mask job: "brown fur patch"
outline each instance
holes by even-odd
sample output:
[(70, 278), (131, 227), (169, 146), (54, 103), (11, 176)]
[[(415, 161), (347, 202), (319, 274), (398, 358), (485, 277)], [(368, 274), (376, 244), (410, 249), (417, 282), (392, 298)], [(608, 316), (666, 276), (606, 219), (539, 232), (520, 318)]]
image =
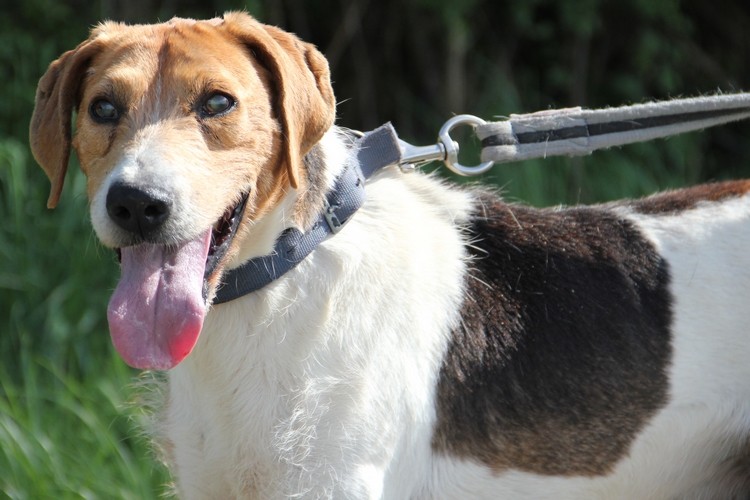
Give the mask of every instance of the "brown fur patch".
[(432, 444), (436, 451), (482, 462), (497, 471), (515, 469), (541, 474), (590, 476), (607, 474), (627, 452), (636, 435), (668, 398), (667, 370), (671, 354), (669, 326), (671, 320), (667, 265), (630, 224), (599, 208), (578, 208), (560, 211), (542, 210), (505, 204), (487, 195), (469, 230), (475, 240), (466, 248), (472, 258), (460, 326), (455, 330), (441, 371), (438, 389), (438, 420)]
[(672, 213), (692, 209), (702, 202), (716, 202), (745, 195), (750, 191), (750, 180), (738, 180), (707, 184), (688, 188), (656, 194), (645, 198), (627, 203), (631, 207), (638, 212), (646, 214), (661, 214)]

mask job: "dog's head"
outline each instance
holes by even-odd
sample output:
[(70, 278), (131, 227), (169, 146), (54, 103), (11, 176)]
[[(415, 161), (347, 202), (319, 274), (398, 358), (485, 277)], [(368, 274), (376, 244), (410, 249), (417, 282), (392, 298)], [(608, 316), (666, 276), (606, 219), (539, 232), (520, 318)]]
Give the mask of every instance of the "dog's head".
[[(333, 124), (335, 105), (326, 59), (312, 46), (277, 28), (260, 24), (246, 14), (231, 13), (218, 20), (202, 21), (175, 19), (164, 24), (131, 26), (107, 22), (94, 30), (90, 38), (52, 63), (39, 83), (30, 130), (32, 152), (53, 183), (47, 206), (54, 207), (58, 203), (72, 145), (85, 172), (94, 230), (104, 244), (121, 252), (122, 277), (110, 303), (108, 314), (114, 344), (128, 364), (142, 368), (168, 369), (182, 360), (194, 347), (209, 303), (227, 264), (252, 237), (250, 226), (278, 206), (290, 190), (305, 190), (307, 179), (301, 159)], [(71, 123), (74, 111), (76, 127), (73, 135)]]

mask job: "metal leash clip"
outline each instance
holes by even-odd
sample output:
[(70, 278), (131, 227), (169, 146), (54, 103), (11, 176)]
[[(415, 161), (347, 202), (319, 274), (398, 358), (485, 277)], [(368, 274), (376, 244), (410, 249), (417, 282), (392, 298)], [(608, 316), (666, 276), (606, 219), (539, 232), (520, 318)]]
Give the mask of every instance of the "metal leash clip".
[(422, 165), (434, 161), (442, 161), (448, 169), (461, 176), (468, 176), (479, 175), (489, 170), (494, 164), (490, 161), (481, 163), (475, 166), (467, 166), (460, 164), (458, 160), (459, 144), (451, 138), (450, 132), (460, 126), (468, 125), (475, 129), (478, 125), (485, 125), (485, 121), (478, 117), (464, 114), (455, 116), (444, 123), (439, 132), (437, 144), (427, 146), (415, 146), (399, 139), (402, 155), (399, 164), (400, 168), (406, 172), (412, 171)]

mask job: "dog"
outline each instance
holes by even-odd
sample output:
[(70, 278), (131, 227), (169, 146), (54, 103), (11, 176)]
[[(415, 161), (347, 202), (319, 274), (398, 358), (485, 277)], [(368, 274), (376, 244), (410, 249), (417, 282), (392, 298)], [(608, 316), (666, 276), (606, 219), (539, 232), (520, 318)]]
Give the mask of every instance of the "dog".
[(220, 303), (215, 299), (231, 273), (251, 260), (273, 255), (285, 231), (308, 232), (326, 209), (326, 197), (346, 168), (357, 162), (354, 134), (334, 125), (335, 103), (326, 58), (313, 46), (240, 12), (207, 21), (180, 19), (154, 25), (100, 24), (87, 40), (52, 63), (40, 81), (29, 133), (32, 152), (51, 180), (50, 208), (58, 203), (72, 146), (85, 173), (93, 228), (103, 244), (118, 251), (122, 276), (108, 307), (111, 337), (122, 358), (135, 368), (168, 372), (164, 404), (155, 433), (183, 498), (471, 498), (594, 499), (749, 498), (750, 487), (750, 181), (730, 181), (593, 206), (541, 209), (508, 203), (486, 189), (454, 186), (433, 176), (385, 166), (365, 181), (366, 201), (335, 234), (327, 236), (296, 265), (257, 290)]

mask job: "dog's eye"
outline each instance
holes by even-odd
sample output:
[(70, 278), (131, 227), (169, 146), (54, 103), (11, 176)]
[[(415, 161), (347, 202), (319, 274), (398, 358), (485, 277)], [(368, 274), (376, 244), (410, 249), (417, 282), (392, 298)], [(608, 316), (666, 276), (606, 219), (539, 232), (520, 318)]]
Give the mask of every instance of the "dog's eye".
[(233, 108), (236, 102), (230, 97), (224, 94), (217, 93), (209, 96), (204, 102), (201, 111), (204, 116), (211, 117), (220, 115), (227, 112)]
[(114, 104), (104, 99), (98, 99), (91, 104), (90, 111), (91, 116), (98, 122), (114, 122), (119, 118), (120, 112)]

